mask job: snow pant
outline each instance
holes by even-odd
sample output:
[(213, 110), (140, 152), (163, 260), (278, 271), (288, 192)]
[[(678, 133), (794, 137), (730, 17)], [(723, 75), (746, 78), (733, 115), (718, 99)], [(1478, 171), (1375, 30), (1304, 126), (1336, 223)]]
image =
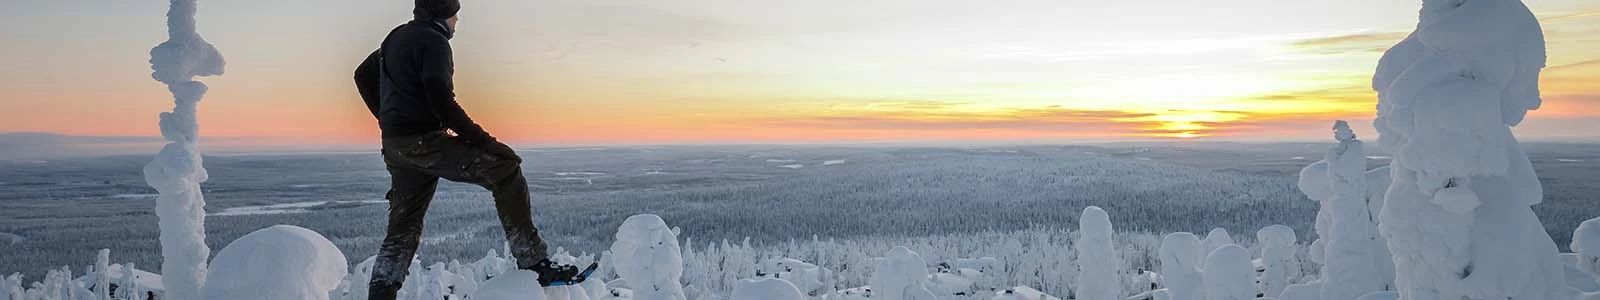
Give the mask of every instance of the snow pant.
[(373, 269), (369, 293), (369, 300), (393, 300), (407, 276), (422, 235), (425, 213), (433, 198), (440, 178), (483, 186), (492, 192), (496, 210), (513, 256), (519, 269), (530, 269), (538, 262), (548, 258), (546, 246), (531, 218), (529, 187), (520, 167), (520, 158), (491, 153), (440, 131), (411, 136), (383, 139), (382, 155), (393, 182), (386, 196), (390, 204), (386, 236), (382, 244)]

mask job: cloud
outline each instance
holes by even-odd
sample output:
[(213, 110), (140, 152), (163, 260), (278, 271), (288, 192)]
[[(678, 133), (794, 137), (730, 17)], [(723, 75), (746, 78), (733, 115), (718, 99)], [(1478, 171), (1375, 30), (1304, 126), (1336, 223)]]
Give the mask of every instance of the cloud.
[(1313, 53), (1329, 55), (1356, 52), (1383, 52), (1389, 47), (1408, 36), (1408, 32), (1365, 32), (1299, 40), (1290, 43), (1290, 47), (1294, 49)]
[(0, 134), (0, 159), (31, 159), (144, 153), (151, 153), (160, 148), (163, 139), (156, 137), (85, 136), (74, 136), (36, 132), (9, 132)]
[(1586, 11), (1581, 11), (1547, 16), (1539, 18), (1540, 23), (1553, 23), (1569, 21), (1576, 19), (1600, 16), (1600, 10), (1584, 10)]
[[(1352, 53), (1384, 52), (1391, 46), (1410, 35), (1409, 31), (1380, 31), (1376, 32), (1363, 32), (1297, 40), (1289, 44), (1290, 48), (1315, 54), (1330, 55)], [(1569, 34), (1560, 30), (1553, 30), (1549, 27), (1561, 28), (1566, 26), (1565, 22), (1581, 19), (1600, 16), (1600, 10), (1589, 10), (1544, 16), (1539, 19), (1546, 26), (1547, 38), (1552, 41), (1559, 41), (1571, 36), (1588, 37), (1593, 33)]]
[(1155, 116), (1155, 114), (1114, 111), (1069, 109), (1056, 106), (1035, 108), (1020, 108), (974, 111), (956, 110), (957, 105), (946, 102), (935, 102), (924, 101), (916, 102), (871, 104), (876, 110), (860, 110), (838, 111), (825, 115), (766, 118), (752, 121), (755, 125), (777, 127), (812, 129), (855, 130), (932, 131), (966, 130), (979, 131), (1007, 131), (1038, 134), (1042, 133), (1074, 136), (1087, 135), (1116, 135), (1140, 131), (1138, 122), (1132, 120)]
[(1582, 69), (1592, 67), (1600, 67), (1600, 59), (1591, 59), (1562, 65), (1550, 66), (1546, 68), (1546, 72), (1558, 72)]

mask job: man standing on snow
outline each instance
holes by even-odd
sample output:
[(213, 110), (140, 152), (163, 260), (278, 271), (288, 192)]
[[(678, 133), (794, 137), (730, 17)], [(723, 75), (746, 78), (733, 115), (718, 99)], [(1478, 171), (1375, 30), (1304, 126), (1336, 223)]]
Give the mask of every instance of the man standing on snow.
[(492, 191), (497, 213), (518, 268), (537, 272), (541, 286), (569, 284), (583, 281), (586, 276), (573, 266), (559, 265), (549, 260), (546, 247), (531, 218), (529, 189), (520, 167), (521, 159), (512, 148), (498, 141), (473, 121), (455, 101), (453, 89), (453, 58), (449, 39), (454, 35), (460, 4), (458, 0), (415, 0), (414, 19), (392, 31), (378, 50), (372, 53), (355, 71), (355, 82), (371, 113), (377, 118), (382, 134), (382, 154), (393, 183), (386, 197), (390, 203), (387, 233), (373, 268), (369, 299), (393, 299), (405, 278), (420, 241), (425, 213), (433, 197), (439, 179), (476, 184)]

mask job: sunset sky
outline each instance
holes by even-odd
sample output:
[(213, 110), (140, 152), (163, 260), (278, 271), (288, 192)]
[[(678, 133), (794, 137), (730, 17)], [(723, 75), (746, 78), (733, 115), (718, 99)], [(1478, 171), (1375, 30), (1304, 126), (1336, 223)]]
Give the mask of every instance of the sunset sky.
[[(505, 140), (532, 145), (788, 142), (1078, 140), (1149, 139), (1261, 140), (1326, 139), (1332, 119), (1349, 119), (1368, 135), (1377, 97), (1368, 86), (1379, 55), (1413, 28), (1420, 1), (1374, 0), (1217, 0), (1213, 1), (933, 0), (465, 0), (455, 47), (459, 101), (486, 129)], [(411, 0), (201, 0), (198, 29), (229, 61), (225, 76), (201, 79), (212, 87), (199, 112), (203, 136), (246, 137), (274, 143), (359, 144), (376, 142), (377, 128), (353, 89), (350, 72), (392, 27), (409, 19)], [(168, 1), (53, 0), (12, 5), (1, 11), (0, 86), (7, 108), (0, 111), (0, 132), (39, 132), (100, 136), (156, 136), (156, 115), (172, 107), (166, 87), (149, 78), (149, 49), (165, 39), (164, 15)], [(1527, 0), (1546, 30), (1550, 60), (1543, 79), (1545, 106), (1516, 130), (1523, 138), (1600, 138), (1600, 0)]]

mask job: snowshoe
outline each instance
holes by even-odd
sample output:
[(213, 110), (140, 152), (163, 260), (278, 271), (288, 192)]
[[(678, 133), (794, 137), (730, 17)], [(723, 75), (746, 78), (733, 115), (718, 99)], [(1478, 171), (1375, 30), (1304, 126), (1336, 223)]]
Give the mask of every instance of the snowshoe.
[(534, 267), (533, 271), (539, 273), (539, 284), (546, 287), (555, 286), (567, 286), (580, 284), (587, 280), (590, 275), (598, 268), (598, 263), (592, 263), (581, 271), (574, 266), (566, 265), (557, 265), (552, 262), (546, 261)]

